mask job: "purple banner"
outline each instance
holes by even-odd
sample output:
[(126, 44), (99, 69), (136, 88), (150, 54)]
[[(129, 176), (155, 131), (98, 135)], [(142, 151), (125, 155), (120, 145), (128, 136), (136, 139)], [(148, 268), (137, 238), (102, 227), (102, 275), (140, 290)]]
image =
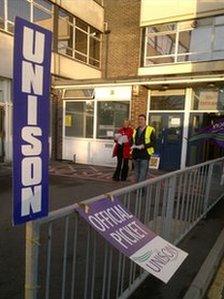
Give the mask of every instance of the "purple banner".
[(167, 283), (187, 256), (187, 253), (184, 252), (160, 237), (150, 230), (125, 208), (117, 198), (112, 201), (107, 198), (102, 199), (94, 202), (84, 208), (78, 206), (76, 209), (83, 218), (101, 235), (111, 244), (117, 249), (147, 271), (166, 283)]
[(14, 48), (13, 90), (13, 220), (14, 224), (19, 224), (48, 215), (48, 170), (49, 148), (48, 132), (49, 130), (49, 103), (50, 81), (51, 46), (52, 34), (51, 32), (39, 26), (17, 17), (15, 23)]
[(224, 147), (224, 118), (223, 118), (216, 121), (211, 125), (207, 127), (202, 129), (196, 134), (189, 139), (190, 142), (192, 142), (205, 139), (214, 141), (217, 144), (221, 147)]

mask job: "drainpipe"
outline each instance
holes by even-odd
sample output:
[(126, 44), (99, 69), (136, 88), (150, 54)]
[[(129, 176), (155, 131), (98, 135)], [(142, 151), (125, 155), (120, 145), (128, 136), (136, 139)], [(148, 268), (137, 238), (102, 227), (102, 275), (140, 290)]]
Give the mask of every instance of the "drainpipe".
[[(109, 52), (108, 54), (109, 50), (109, 35), (111, 31), (107, 29), (104, 31), (105, 37), (105, 69), (104, 76), (106, 80), (108, 77), (108, 56)], [(107, 26), (108, 25), (104, 26), (107, 27)]]

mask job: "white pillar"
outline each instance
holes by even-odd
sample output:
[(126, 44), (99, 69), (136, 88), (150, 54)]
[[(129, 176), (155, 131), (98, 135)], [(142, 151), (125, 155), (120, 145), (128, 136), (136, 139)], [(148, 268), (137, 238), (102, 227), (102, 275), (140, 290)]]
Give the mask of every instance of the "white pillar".
[(192, 97), (192, 88), (188, 88), (186, 89), (185, 104), (185, 110), (184, 114), (183, 131), (182, 144), (181, 161), (181, 169), (183, 169), (186, 167), (187, 153), (187, 147), (188, 143), (187, 141), (188, 137), (189, 127), (190, 114)]

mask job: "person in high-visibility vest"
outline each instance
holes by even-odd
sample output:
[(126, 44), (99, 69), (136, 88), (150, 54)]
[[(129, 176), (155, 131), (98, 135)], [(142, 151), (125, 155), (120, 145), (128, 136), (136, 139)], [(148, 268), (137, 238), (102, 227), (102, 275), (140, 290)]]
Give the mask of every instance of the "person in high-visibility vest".
[(155, 134), (155, 129), (151, 126), (146, 124), (146, 117), (143, 113), (138, 116), (138, 124), (139, 124), (138, 128), (134, 130), (133, 134), (132, 147), (132, 157), (134, 164), (134, 168), (136, 180), (136, 182), (138, 182), (146, 180), (147, 178), (149, 167), (149, 162), (150, 158), (154, 153), (155, 143), (156, 139)]

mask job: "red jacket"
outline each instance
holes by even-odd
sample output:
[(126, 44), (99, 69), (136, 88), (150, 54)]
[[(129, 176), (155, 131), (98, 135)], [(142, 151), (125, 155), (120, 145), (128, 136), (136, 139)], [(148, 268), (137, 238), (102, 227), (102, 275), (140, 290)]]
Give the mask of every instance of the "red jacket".
[[(131, 156), (131, 142), (133, 134), (133, 129), (130, 127), (126, 128), (123, 128), (119, 129), (118, 133), (123, 135), (127, 135), (129, 141), (125, 143), (124, 142), (123, 151), (123, 158), (130, 158)], [(114, 142), (116, 143), (113, 152), (113, 157), (117, 156), (118, 149), (118, 145), (117, 141)]]

